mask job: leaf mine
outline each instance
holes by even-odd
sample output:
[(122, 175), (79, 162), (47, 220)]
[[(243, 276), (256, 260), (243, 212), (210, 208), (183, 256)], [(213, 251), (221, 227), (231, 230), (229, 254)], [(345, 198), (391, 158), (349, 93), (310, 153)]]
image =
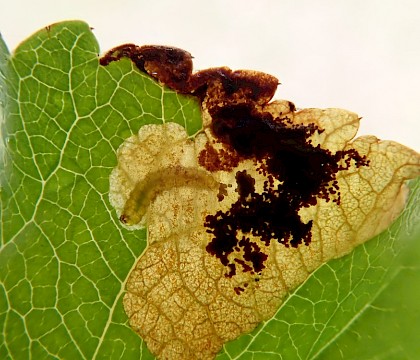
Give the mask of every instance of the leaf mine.
[(420, 176), (420, 154), (392, 141), (382, 141), (373, 136), (364, 136), (353, 140), (359, 125), (359, 117), (354, 113), (339, 109), (306, 109), (297, 111), (290, 101), (270, 101), (277, 87), (278, 80), (270, 75), (253, 71), (233, 71), (224, 67), (192, 73), (191, 54), (177, 48), (150, 46), (139, 47), (129, 44), (113, 49), (101, 59), (102, 66), (126, 56), (142, 71), (178, 92), (195, 96), (202, 105), (203, 131), (190, 139), (184, 128), (174, 123), (142, 126), (138, 133), (125, 141), (117, 152), (118, 164), (110, 178), (110, 199), (122, 223), (133, 228), (148, 226), (148, 246), (128, 278), (124, 306), (131, 326), (146, 342), (150, 350), (160, 359), (213, 359), (224, 343), (254, 329), (259, 323), (272, 317), (278, 309), (287, 293), (303, 282), (311, 272), (328, 260), (342, 256), (385, 229), (397, 217), (404, 206), (407, 192), (403, 181)]

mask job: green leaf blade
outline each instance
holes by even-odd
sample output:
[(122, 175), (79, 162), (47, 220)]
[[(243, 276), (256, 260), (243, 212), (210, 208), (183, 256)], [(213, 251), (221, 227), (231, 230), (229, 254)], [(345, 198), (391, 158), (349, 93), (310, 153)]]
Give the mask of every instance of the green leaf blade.
[[(114, 153), (119, 144), (112, 145), (101, 134), (99, 124), (103, 119), (92, 116), (96, 108), (96, 92), (99, 73), (97, 44), (87, 25), (80, 22), (59, 24), (40, 31), (18, 48), (7, 66), (9, 71), (6, 88), (5, 120), (2, 136), (15, 141), (7, 141), (2, 180), (2, 219), (1, 280), (7, 300), (3, 307), (5, 341), (12, 357), (16, 349), (29, 349), (29, 343), (36, 341), (40, 351), (63, 359), (71, 354), (76, 358), (92, 358), (106, 329), (105, 325), (109, 320), (129, 269), (144, 247), (145, 241), (129, 233), (130, 243), (121, 241), (122, 233), (115, 225), (107, 197), (107, 185), (110, 171), (116, 160), (108, 155)], [(22, 358), (30, 357), (28, 353), (15, 356)], [(21, 332), (23, 336), (14, 335)]]
[[(173, 121), (185, 126), (190, 137), (201, 129), (200, 107), (194, 98), (177, 94), (138, 72), (130, 61), (124, 59), (101, 68), (98, 61), (98, 45), (88, 25), (82, 22), (63, 22), (42, 30), (25, 41), (11, 57), (5, 44), (0, 38), (0, 156), (1, 218), (0, 270), (0, 358), (34, 358), (89, 359), (94, 358), (153, 359), (143, 342), (129, 327), (122, 303), (126, 278), (146, 246), (146, 231), (129, 231), (121, 227), (108, 200), (109, 175), (116, 163), (116, 151), (122, 142), (146, 124)], [(419, 294), (420, 182), (413, 182), (410, 201), (404, 213), (392, 227), (348, 256), (328, 263), (313, 273), (307, 281), (289, 297), (273, 319), (261, 325), (254, 331), (226, 345), (218, 359), (295, 359), (402, 358), (415, 359), (420, 350), (415, 338), (420, 322), (420, 311), (416, 301)]]

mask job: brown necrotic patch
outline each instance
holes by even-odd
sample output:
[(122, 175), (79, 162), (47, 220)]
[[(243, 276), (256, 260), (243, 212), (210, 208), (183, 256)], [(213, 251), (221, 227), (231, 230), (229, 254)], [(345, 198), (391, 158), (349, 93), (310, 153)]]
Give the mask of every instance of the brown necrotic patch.
[(113, 61), (117, 61), (124, 57), (132, 60), (139, 70), (146, 73), (160, 82), (177, 91), (182, 93), (195, 95), (202, 99), (209, 95), (209, 86), (218, 82), (223, 86), (225, 100), (217, 96), (207, 101), (210, 102), (213, 100), (217, 103), (230, 99), (238, 98), (238, 96), (247, 98), (258, 103), (266, 103), (273, 97), (278, 85), (278, 80), (274, 76), (260, 72), (252, 72), (252, 76), (250, 71), (233, 71), (226, 67), (221, 67), (208, 69), (192, 73), (193, 68), (192, 57), (190, 53), (179, 48), (167, 46), (137, 46), (133, 44), (126, 44), (114, 48), (104, 55), (100, 60), (100, 65), (107, 65)]
[(316, 132), (321, 133), (323, 130), (312, 124), (308, 126), (298, 125), (290, 126), (288, 119), (274, 118), (270, 113), (258, 111), (252, 103), (242, 103), (214, 109), (210, 112), (212, 117), (212, 132), (229, 149), (233, 149), (241, 159), (253, 159), (267, 178), (263, 193), (255, 192), (255, 179), (245, 172), (238, 172), (236, 175), (239, 197), (229, 210), (207, 216), (205, 225), (214, 236), (211, 242), (207, 245), (206, 250), (213, 255), (218, 257), (223, 264), (229, 267), (228, 277), (236, 274), (236, 264), (229, 260), (228, 256), (239, 248), (244, 260), (239, 263), (244, 272), (260, 273), (263, 268), (267, 256), (261, 248), (247, 237), (238, 238), (238, 234), (249, 234), (260, 239), (267, 247), (273, 239), (288, 247), (296, 247), (302, 244), (308, 245), (311, 240), (312, 221), (303, 223), (298, 213), (301, 208), (316, 204), (318, 197), (339, 203), (340, 195), (335, 175), (349, 166), (352, 161), (358, 166), (368, 164), (355, 150), (341, 151), (334, 154), (319, 146), (313, 147), (309, 138)]
[[(255, 191), (255, 179), (245, 171), (236, 172), (238, 198), (227, 211), (219, 211), (206, 217), (204, 225), (213, 236), (206, 249), (211, 255), (216, 256), (227, 269), (226, 276), (231, 277), (236, 274), (238, 265), (244, 272), (256, 274), (263, 270), (267, 255), (264, 249), (273, 239), (287, 247), (297, 247), (302, 244), (307, 245), (311, 242), (312, 221), (304, 223), (299, 216), (299, 209), (316, 204), (319, 198), (340, 204), (340, 191), (336, 177), (338, 171), (347, 169), (351, 165), (364, 166), (369, 163), (353, 149), (334, 153), (317, 145), (313, 147), (310, 137), (316, 133), (320, 134), (324, 131), (315, 124), (293, 124), (287, 116), (277, 118), (264, 109), (274, 94), (279, 81), (271, 75), (250, 71), (235, 71), (222, 67), (192, 73), (192, 59), (189, 53), (173, 47), (153, 46), (140, 47), (129, 44), (113, 49), (100, 60), (105, 65), (122, 57), (129, 57), (139, 69), (177, 91), (198, 96), (202, 103), (203, 111), (211, 117), (210, 127), (214, 142), (208, 142), (198, 157), (199, 164), (211, 172), (232, 171), (241, 161), (249, 159), (255, 162), (257, 168), (266, 178), (263, 192)], [(218, 199), (223, 200), (226, 188), (220, 188)], [(288, 110), (292, 112), (296, 109), (291, 102)], [(250, 239), (258, 238), (260, 245)], [(239, 256), (228, 256), (236, 252)]]

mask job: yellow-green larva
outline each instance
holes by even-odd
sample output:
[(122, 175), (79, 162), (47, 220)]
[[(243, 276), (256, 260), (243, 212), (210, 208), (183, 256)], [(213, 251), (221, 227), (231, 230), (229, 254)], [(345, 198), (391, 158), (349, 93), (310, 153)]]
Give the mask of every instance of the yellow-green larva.
[(122, 213), (120, 217), (120, 221), (125, 224), (130, 226), (140, 223), (145, 215), (150, 204), (156, 197), (160, 193), (164, 191), (179, 187), (186, 187), (210, 189), (215, 189), (220, 185), (208, 172), (194, 168), (178, 166), (168, 168), (163, 171), (156, 171), (148, 173), (144, 179), (138, 182), (130, 194), (126, 202)]

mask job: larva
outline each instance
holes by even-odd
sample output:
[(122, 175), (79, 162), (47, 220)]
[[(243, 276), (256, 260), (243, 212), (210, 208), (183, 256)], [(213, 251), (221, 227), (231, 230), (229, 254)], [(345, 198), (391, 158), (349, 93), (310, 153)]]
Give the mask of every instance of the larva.
[(126, 202), (122, 213), (119, 219), (123, 223), (130, 226), (140, 223), (145, 215), (150, 204), (156, 197), (160, 193), (164, 191), (169, 190), (175, 187), (187, 187), (209, 189), (214, 189), (219, 187), (220, 185), (210, 174), (205, 171), (190, 167), (175, 166), (167, 168), (163, 171), (155, 171), (148, 173), (142, 181), (139, 181), (131, 192)]

